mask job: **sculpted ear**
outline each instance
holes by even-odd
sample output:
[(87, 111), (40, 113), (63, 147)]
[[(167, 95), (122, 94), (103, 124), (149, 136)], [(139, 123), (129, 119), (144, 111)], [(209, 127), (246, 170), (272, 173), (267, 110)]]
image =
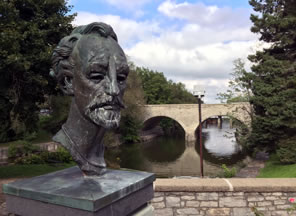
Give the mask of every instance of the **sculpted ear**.
[(72, 82), (73, 78), (72, 76), (65, 75), (60, 81), (60, 87), (64, 94), (69, 96), (73, 96), (74, 94)]

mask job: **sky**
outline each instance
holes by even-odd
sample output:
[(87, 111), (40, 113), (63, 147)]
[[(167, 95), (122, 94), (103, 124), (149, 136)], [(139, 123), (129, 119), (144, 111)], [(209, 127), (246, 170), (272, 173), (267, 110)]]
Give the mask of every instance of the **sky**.
[(73, 23), (75, 26), (84, 25), (94, 22), (104, 22), (112, 26), (118, 37), (119, 42), (125, 53), (135, 65), (164, 73), (167, 78), (177, 82), (183, 82), (188, 90), (192, 92), (194, 84), (203, 87), (206, 92), (204, 101), (211, 104), (221, 102), (217, 99), (217, 93), (226, 91), (233, 67), (233, 61), (238, 58), (246, 60), (246, 68), (249, 69), (250, 64), (247, 60), (247, 56), (254, 53), (261, 46), (258, 40), (258, 35), (253, 34), (250, 30), (252, 24), (249, 18), (253, 11), (247, 0), (70, 0), (69, 4), (74, 6), (71, 12), (76, 12), (77, 16)]

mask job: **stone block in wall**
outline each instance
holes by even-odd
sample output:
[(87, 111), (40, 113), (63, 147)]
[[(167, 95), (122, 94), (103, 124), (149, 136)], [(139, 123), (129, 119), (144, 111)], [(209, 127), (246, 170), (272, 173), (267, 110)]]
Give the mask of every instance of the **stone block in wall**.
[(172, 196), (167, 196), (166, 199), (166, 207), (180, 207), (180, 197)]
[(152, 203), (159, 202), (163, 201), (165, 199), (162, 197), (156, 197), (151, 200)]
[(290, 205), (278, 205), (275, 207), (279, 210), (285, 210), (291, 207)]
[(152, 206), (156, 209), (165, 208), (165, 203), (163, 202), (159, 202), (157, 203), (152, 203)]
[(268, 207), (268, 211), (272, 211), (271, 212), (276, 210), (276, 207), (274, 206), (270, 206), (272, 207)]
[(201, 207), (218, 207), (218, 202), (216, 201), (201, 201), (200, 206)]
[(233, 208), (233, 210), (231, 216), (255, 216), (255, 213), (250, 210), (252, 209), (248, 208)]
[(177, 214), (182, 215), (195, 215), (199, 214), (199, 211), (195, 208), (181, 208), (183, 209), (178, 209), (176, 210)]
[(279, 198), (280, 197), (271, 196), (267, 196), (266, 195), (265, 200), (273, 201), (274, 200), (278, 200)]
[(231, 197), (221, 197), (219, 200), (219, 207), (247, 207), (247, 202), (243, 198)]
[(264, 197), (262, 196), (251, 196), (246, 199), (250, 202), (254, 202), (263, 201), (264, 199)]
[(155, 216), (173, 216), (173, 210), (170, 208), (165, 208), (163, 209), (156, 209), (154, 210)]
[(207, 200), (205, 201), (214, 200), (218, 200), (218, 193), (214, 192), (210, 192), (208, 193), (197, 193), (196, 195), (196, 199), (199, 200)]
[(284, 194), (281, 192), (275, 192), (271, 194), (274, 196), (282, 196)]
[(212, 208), (214, 209), (210, 209), (206, 211), (206, 215), (209, 216), (229, 216), (231, 211), (231, 209), (229, 208)]
[(186, 201), (186, 205), (185, 203), (186, 207), (199, 207), (200, 205), (200, 201)]
[(181, 196), (181, 200), (195, 200), (196, 197), (193, 195), (188, 195), (184, 196)]
[(270, 201), (265, 201), (261, 202), (258, 202), (257, 205), (259, 207), (268, 206), (272, 206), (272, 202)]
[(285, 200), (275, 200), (274, 203), (274, 205), (282, 205), (287, 203), (287, 201)]

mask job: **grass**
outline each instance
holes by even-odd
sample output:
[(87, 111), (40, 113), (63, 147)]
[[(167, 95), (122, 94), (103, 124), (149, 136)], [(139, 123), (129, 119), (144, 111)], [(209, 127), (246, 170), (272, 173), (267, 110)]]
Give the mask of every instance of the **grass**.
[(280, 163), (276, 155), (271, 155), (270, 159), (265, 163), (265, 167), (262, 169), (261, 169), (257, 178), (296, 178), (296, 164), (286, 165), (280, 164)]
[(16, 165), (0, 166), (0, 179), (13, 178), (21, 178), (32, 177), (41, 175), (60, 170), (74, 166), (76, 166), (75, 165), (74, 161), (73, 163), (65, 164), (57, 164), (53, 165), (47, 164), (42, 164), (22, 165)]

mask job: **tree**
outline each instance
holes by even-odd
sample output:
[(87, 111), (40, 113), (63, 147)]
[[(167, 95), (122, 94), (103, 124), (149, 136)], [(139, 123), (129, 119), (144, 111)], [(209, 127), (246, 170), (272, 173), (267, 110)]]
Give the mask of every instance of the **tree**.
[(295, 140), (296, 132), (296, 69), (296, 4), (294, 0), (249, 0), (256, 14), (251, 15), (251, 20), (253, 23), (252, 32), (260, 34), (260, 40), (270, 44), (270, 47), (261, 51), (257, 51), (255, 55), (250, 55), (249, 58), (254, 64), (252, 67), (252, 72), (247, 73), (243, 78), (252, 84), (251, 88), (253, 95), (251, 99), (254, 109), (256, 117), (252, 123), (252, 132), (249, 139), (252, 148), (266, 149), (270, 151), (274, 151), (281, 148), (281, 143), (292, 143), (288, 140)]
[(224, 93), (219, 93), (217, 94), (218, 98), (216, 99), (220, 99), (221, 103), (245, 102), (250, 102), (251, 92), (251, 83), (244, 80), (244, 78), (247, 72), (245, 69), (245, 62), (241, 59), (239, 58), (233, 61), (234, 68), (233, 66), (233, 71), (234, 72), (230, 73), (231, 78), (229, 82), (228, 83), (228, 88), (226, 92)]
[(136, 71), (136, 66), (131, 62), (129, 62), (130, 71), (128, 77), (127, 81), (127, 85), (124, 96), (124, 101), (126, 108), (122, 112), (122, 116), (120, 124), (120, 129), (119, 129), (123, 142), (128, 143), (132, 143), (140, 141), (139, 131), (141, 128), (144, 115), (144, 111), (143, 106), (145, 104), (144, 93), (141, 80), (139, 76)]
[(191, 93), (187, 91), (183, 83), (175, 83), (171, 80), (167, 80), (163, 73), (155, 71), (145, 68), (136, 67), (136, 72), (141, 77), (143, 89), (145, 93), (145, 96), (147, 104), (173, 104), (196, 103), (196, 99)]
[(25, 133), (29, 133), (36, 130), (36, 124), (38, 120), (38, 104), (44, 102), (44, 96), (56, 91), (56, 82), (49, 75), (51, 53), (61, 38), (73, 31), (71, 23), (76, 14), (68, 15), (71, 9), (66, 0), (52, 0), (48, 1), (38, 0), (2, 0), (0, 3), (0, 99), (0, 108), (1, 112), (0, 123), (0, 142), (21, 138)]

